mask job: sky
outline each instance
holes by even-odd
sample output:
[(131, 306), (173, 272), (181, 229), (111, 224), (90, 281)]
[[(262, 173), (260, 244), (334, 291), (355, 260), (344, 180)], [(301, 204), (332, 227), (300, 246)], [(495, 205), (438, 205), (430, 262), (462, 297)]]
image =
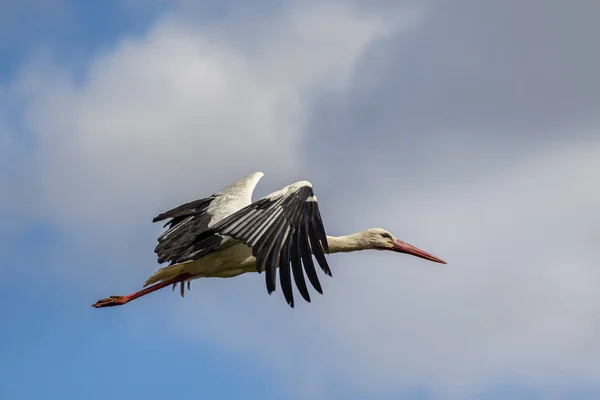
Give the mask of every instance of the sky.
[[(600, 399), (600, 185), (600, 70), (598, 2), (433, 0), (179, 1), (112, 0), (96, 4), (63, 0), (0, 3), (0, 320), (0, 398), (10, 400), (49, 398), (74, 399), (197, 397), (228, 399), (570, 399)], [(312, 181), (328, 234), (338, 236), (377, 226), (448, 261), (445, 266), (398, 254), (369, 251), (329, 256), (333, 278), (320, 274), (324, 293), (290, 310), (279, 290), (268, 296), (262, 274), (194, 281), (184, 299), (166, 289), (119, 308), (95, 309), (89, 306), (102, 297), (134, 291), (159, 267), (153, 250), (162, 225), (150, 223), (155, 215), (179, 204), (210, 195), (255, 170), (266, 173), (254, 192), (255, 199), (299, 179)]]

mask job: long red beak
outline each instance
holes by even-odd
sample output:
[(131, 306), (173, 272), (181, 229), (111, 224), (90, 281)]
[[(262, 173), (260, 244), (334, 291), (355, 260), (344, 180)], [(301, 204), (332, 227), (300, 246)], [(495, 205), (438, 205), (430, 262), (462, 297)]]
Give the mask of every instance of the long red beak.
[(398, 240), (396, 240), (392, 249), (397, 252), (405, 253), (411, 255), (428, 260), (439, 263), (446, 264), (445, 261), (418, 248), (405, 242)]

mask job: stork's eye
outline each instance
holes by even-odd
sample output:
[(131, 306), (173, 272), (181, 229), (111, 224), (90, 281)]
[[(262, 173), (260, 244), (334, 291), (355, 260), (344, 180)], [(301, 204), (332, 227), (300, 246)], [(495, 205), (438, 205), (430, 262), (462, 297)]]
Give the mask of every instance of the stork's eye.
[(386, 239), (390, 239), (392, 238), (390, 234), (388, 233), (384, 233), (383, 232), (382, 237)]

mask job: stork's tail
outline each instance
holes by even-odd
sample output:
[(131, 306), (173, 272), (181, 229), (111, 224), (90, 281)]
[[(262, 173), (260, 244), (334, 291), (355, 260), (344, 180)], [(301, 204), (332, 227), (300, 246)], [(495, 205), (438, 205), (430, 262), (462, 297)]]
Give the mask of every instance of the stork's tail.
[[(185, 273), (185, 269), (183, 264), (175, 264), (177, 265), (172, 265), (158, 269), (144, 284), (143, 287), (146, 287), (153, 284), (170, 280)], [(184, 282), (177, 282), (180, 283), (180, 293), (183, 298), (184, 295)], [(188, 291), (190, 288), (190, 283), (191, 282), (187, 281), (187, 285)], [(173, 291), (178, 283), (173, 283)]]
[(171, 279), (176, 277), (184, 272), (184, 266), (181, 264), (178, 264), (160, 268), (144, 283), (143, 288), (153, 284)]

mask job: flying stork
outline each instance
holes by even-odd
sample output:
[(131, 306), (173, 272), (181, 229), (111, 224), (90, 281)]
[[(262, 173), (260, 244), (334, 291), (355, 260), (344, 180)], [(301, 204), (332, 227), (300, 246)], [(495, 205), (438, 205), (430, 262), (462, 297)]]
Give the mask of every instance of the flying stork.
[(213, 195), (184, 204), (163, 213), (154, 218), (153, 222), (169, 219), (165, 225), (166, 229), (158, 238), (158, 243), (155, 249), (159, 263), (169, 262), (168, 266), (158, 269), (145, 283), (143, 289), (125, 296), (112, 296), (98, 301), (92, 306), (97, 308), (121, 305), (167, 286), (180, 284), (181, 295), (184, 296), (184, 284), (189, 285), (191, 280), (207, 277), (228, 278), (251, 272), (265, 272), (266, 287), (269, 294), (276, 290), (276, 269), (279, 268), (279, 279), (284, 296), (289, 306), (294, 307), (292, 277), (301, 296), (310, 303), (310, 297), (304, 274), (317, 292), (323, 294), (312, 257), (313, 256), (324, 273), (332, 276), (325, 254), (366, 250), (388, 250), (408, 254), (445, 265), (443, 260), (396, 238), (387, 230), (376, 228), (340, 237), (326, 236), (316, 197), (310, 182), (300, 181), (252, 202), (251, 197), (255, 187), (264, 174), (258, 171), (237, 181)]

